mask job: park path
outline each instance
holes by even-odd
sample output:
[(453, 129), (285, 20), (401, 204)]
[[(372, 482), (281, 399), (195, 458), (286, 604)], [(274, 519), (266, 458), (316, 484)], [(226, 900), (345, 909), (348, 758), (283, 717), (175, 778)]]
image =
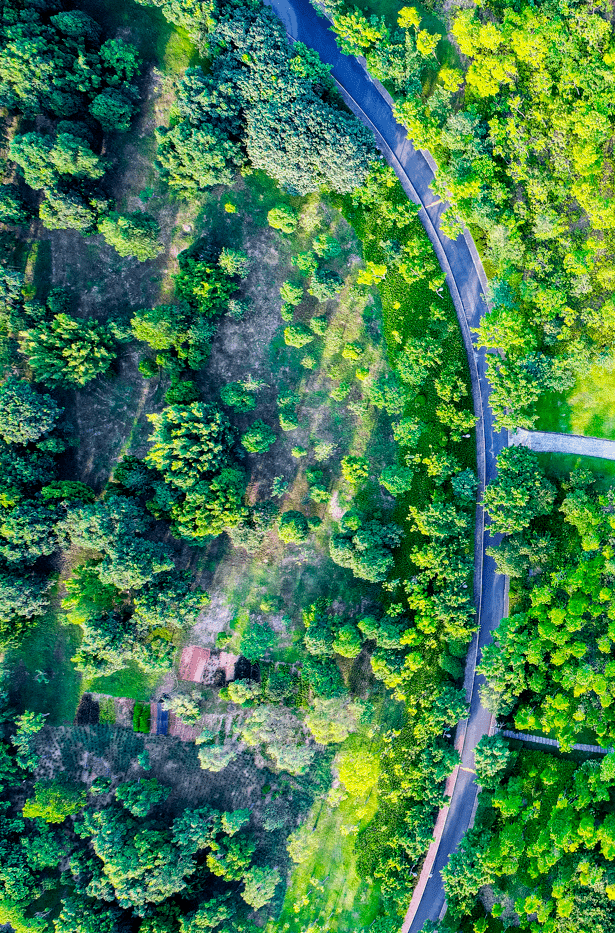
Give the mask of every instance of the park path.
[(536, 452), (574, 454), (611, 460), (615, 460), (615, 441), (601, 438), (571, 434), (533, 431), (520, 429), (509, 435), (509, 446), (524, 446)]
[(360, 60), (342, 54), (326, 19), (318, 15), (308, 0), (267, 0), (283, 22), (290, 37), (303, 42), (318, 52), (322, 60), (332, 65), (332, 74), (348, 106), (374, 133), (378, 147), (397, 175), (407, 196), (420, 207), (419, 215), (444, 273), (455, 307), (470, 368), (474, 409), (478, 420), (476, 430), (479, 491), (476, 518), (474, 590), (478, 628), (468, 651), (464, 681), (469, 707), (468, 718), (458, 725), (455, 743), (462, 761), (446, 783), (450, 803), (439, 812), (434, 832), (434, 840), (429, 849), (402, 929), (403, 933), (417, 933), (428, 920), (437, 921), (446, 909), (441, 873), (473, 820), (478, 792), (474, 772), (474, 750), (481, 737), (494, 729), (493, 717), (480, 703), (479, 688), (485, 679), (475, 673), (482, 651), (505, 614), (507, 591), (505, 578), (496, 572), (495, 562), (484, 553), (487, 546), (497, 544), (500, 538), (490, 536), (481, 503), (486, 483), (495, 478), (497, 454), (508, 444), (507, 432), (495, 430), (489, 400), (490, 387), (487, 379), (485, 351), (476, 349), (472, 332), (488, 309), (485, 297), (487, 282), (476, 248), (468, 232), (453, 241), (440, 232), (440, 219), (447, 206), (431, 190), (437, 166), (429, 154), (415, 149), (393, 116), (392, 101), (385, 89), (371, 78)]

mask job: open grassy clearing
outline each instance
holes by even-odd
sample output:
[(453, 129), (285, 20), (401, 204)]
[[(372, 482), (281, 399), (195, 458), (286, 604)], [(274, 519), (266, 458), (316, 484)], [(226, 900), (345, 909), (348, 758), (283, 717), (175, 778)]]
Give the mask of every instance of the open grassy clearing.
[(615, 435), (615, 369), (596, 365), (591, 367), (586, 377), (578, 379), (574, 387), (565, 395), (550, 393), (543, 396), (538, 405), (539, 419), (536, 426), (537, 430), (552, 431), (613, 439)]

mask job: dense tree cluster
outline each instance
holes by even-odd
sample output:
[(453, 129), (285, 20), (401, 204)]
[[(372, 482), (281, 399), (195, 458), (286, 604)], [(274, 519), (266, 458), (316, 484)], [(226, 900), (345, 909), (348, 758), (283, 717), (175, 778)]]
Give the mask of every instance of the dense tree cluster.
[[(482, 792), (475, 827), (469, 831), (443, 873), (451, 924), (458, 924), (462, 918), (475, 924), (474, 930), (487, 929), (487, 918), (497, 923), (514, 917), (515, 926), (523, 931), (540, 930), (562, 933), (571, 930), (588, 933), (593, 930), (611, 931), (615, 923), (615, 874), (612, 866), (615, 853), (615, 822), (612, 812), (612, 798), (615, 779), (612, 755), (582, 763), (563, 760), (541, 752), (522, 751), (513, 768), (513, 756), (492, 793)], [(478, 896), (478, 890), (487, 884), (490, 889), (489, 908)]]
[[(57, 779), (36, 782), (21, 812), (7, 797), (1, 801), (0, 845), (3, 855), (0, 870), (0, 921), (19, 931), (35, 930), (39, 933), (119, 933), (139, 927), (152, 933), (194, 933), (202, 929), (237, 930), (246, 933), (257, 928), (248, 919), (249, 912), (265, 906), (272, 899), (281, 876), (276, 869), (256, 867), (253, 862), (256, 845), (249, 828), (250, 810), (222, 813), (207, 806), (170, 812), (164, 804), (171, 790), (153, 778), (126, 781), (114, 787), (109, 780), (98, 779), (88, 788)], [(21, 723), (12, 747), (2, 742), (4, 759), (3, 776), (9, 794), (28, 779), (29, 764), (20, 757), (18, 744), (41, 728), (39, 723)], [(53, 910), (40, 912), (40, 895), (52, 886), (59, 891)]]
[(209, 49), (216, 54), (207, 75), (200, 67), (189, 69), (180, 89), (175, 117), (168, 129), (159, 131), (159, 162), (163, 175), (172, 187), (186, 194), (214, 185), (228, 183), (248, 158), (252, 165), (267, 172), (283, 187), (294, 194), (304, 194), (324, 186), (343, 193), (359, 186), (367, 173), (373, 150), (370, 134), (339, 105), (326, 68), (313, 52), (300, 43), (290, 47), (282, 24), (271, 9), (248, 2), (240, 7), (222, 4), (214, 13), (215, 26), (209, 38)]
[(429, 148), (438, 160), (438, 190), (445, 190), (453, 205), (444, 227), (454, 237), (464, 221), (480, 229), (484, 256), (492, 272), (493, 309), (480, 324), (480, 341), (485, 347), (505, 351), (488, 357), (493, 391), (490, 400), (499, 425), (510, 428), (535, 425), (535, 404), (541, 393), (566, 391), (580, 374), (610, 351), (613, 336), (612, 261), (615, 214), (612, 195), (604, 196), (603, 179), (612, 171), (610, 144), (615, 123), (612, 96), (613, 69), (613, 30), (604, 8), (583, 0), (572, 8), (555, 2), (510, 4), (492, 0), (484, 8), (459, 11), (452, 30), (457, 44), (469, 61), (462, 96), (447, 84), (444, 67), (434, 93), (400, 100), (396, 112), (418, 146)]
[[(564, 522), (552, 519), (549, 526), (551, 535), (543, 547), (521, 530), (510, 538), (504, 552), (505, 563), (512, 563), (516, 557), (519, 595), (515, 602), (515, 613), (501, 623), (494, 636), (494, 643), (485, 649), (481, 668), (488, 680), (484, 699), (499, 716), (511, 715), (517, 727), (526, 732), (541, 730), (556, 736), (564, 748), (570, 747), (583, 729), (590, 729), (605, 745), (613, 741), (615, 727), (610, 709), (615, 691), (615, 670), (611, 661), (613, 565), (610, 554), (614, 544), (612, 522), (613, 492), (603, 496), (578, 487), (570, 489), (558, 506)], [(562, 551), (566, 556), (565, 564), (556, 558)], [(499, 547), (493, 553), (499, 563)]]
[[(58, 3), (7, 3), (0, 25), (0, 103), (11, 112), (27, 119), (46, 117), (44, 125), (18, 132), (10, 139), (9, 156), (29, 188), (42, 193), (38, 214), (47, 229), (75, 229), (87, 235), (98, 232), (124, 256), (135, 256), (141, 260), (155, 257), (162, 249), (157, 221), (141, 213), (122, 216), (112, 210), (114, 204), (103, 186), (108, 162), (101, 154), (103, 137), (110, 132), (128, 131), (139, 97), (136, 83), (141, 66), (136, 48), (121, 38), (104, 38), (100, 24), (80, 10), (63, 11)], [(4, 222), (18, 224), (28, 222), (31, 213), (15, 186), (4, 185), (1, 199)]]
[(190, 576), (176, 570), (173, 554), (168, 546), (145, 537), (153, 525), (151, 517), (135, 499), (111, 494), (107, 499), (72, 507), (56, 527), (62, 545), (77, 547), (86, 559), (74, 572), (66, 584), (67, 595), (63, 603), (69, 621), (82, 629), (82, 640), (74, 659), (77, 668), (90, 677), (111, 674), (133, 661), (147, 672), (162, 672), (171, 668), (176, 648), (176, 640), (183, 628), (192, 624), (207, 599), (202, 591), (191, 592)]

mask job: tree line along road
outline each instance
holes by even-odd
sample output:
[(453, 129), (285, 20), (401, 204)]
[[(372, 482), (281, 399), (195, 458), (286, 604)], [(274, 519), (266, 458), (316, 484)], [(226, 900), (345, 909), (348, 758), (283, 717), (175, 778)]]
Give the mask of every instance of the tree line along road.
[[(471, 333), (487, 310), (484, 294), (487, 283), (474, 243), (468, 233), (453, 241), (441, 233), (438, 223), (447, 206), (436, 198), (430, 187), (436, 167), (429, 154), (415, 149), (407, 138), (405, 130), (394, 118), (390, 99), (384, 90), (372, 79), (358, 60), (341, 53), (326, 19), (318, 15), (308, 0), (267, 0), (285, 25), (289, 35), (317, 51), (323, 61), (332, 66), (332, 75), (349, 107), (374, 133), (380, 150), (397, 175), (408, 197), (421, 208), (419, 214), (447, 280), (455, 306), (470, 367), (474, 407), (478, 420), (476, 431), (480, 504), (486, 483), (495, 477), (497, 455), (508, 444), (507, 432), (495, 432), (489, 400), (490, 389), (486, 376), (485, 352), (474, 349)], [(479, 690), (482, 679), (475, 674), (482, 650), (504, 615), (506, 600), (506, 579), (496, 572), (494, 561), (485, 554), (485, 548), (499, 540), (490, 535), (479, 503), (476, 518), (474, 589), (478, 621), (478, 630), (469, 649), (466, 665), (465, 680), (469, 706), (469, 717), (457, 727), (456, 744), (462, 761), (449, 780), (450, 803), (439, 814), (435, 835), (402, 929), (406, 933), (417, 933), (427, 920), (437, 920), (446, 908), (441, 871), (471, 824), (478, 792), (474, 777), (474, 750), (481, 737), (493, 729), (492, 716), (480, 705)]]

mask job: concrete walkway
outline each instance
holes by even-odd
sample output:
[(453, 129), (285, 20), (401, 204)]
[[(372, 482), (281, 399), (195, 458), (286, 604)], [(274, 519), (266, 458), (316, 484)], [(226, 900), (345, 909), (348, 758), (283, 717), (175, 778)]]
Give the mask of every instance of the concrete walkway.
[[(559, 741), (542, 736), (522, 733), (509, 730), (498, 730), (501, 735), (505, 737), (521, 741), (530, 742), (551, 747), (560, 748)], [(574, 744), (571, 750), (589, 752), (597, 754), (611, 754), (615, 751), (612, 747), (606, 748), (600, 746), (587, 744)]]
[(536, 452), (543, 452), (573, 454), (611, 460), (615, 460), (615, 441), (607, 439), (568, 434), (533, 431), (519, 429), (514, 433), (509, 434), (509, 446), (524, 446)]

